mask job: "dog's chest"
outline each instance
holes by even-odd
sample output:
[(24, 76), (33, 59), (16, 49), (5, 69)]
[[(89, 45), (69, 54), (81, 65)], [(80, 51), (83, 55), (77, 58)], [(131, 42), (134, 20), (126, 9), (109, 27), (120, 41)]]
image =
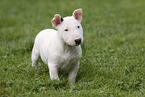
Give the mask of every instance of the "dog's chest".
[(72, 53), (64, 53), (58, 57), (59, 63), (62, 64), (70, 64), (74, 63), (78, 56), (79, 55), (76, 55)]
[(75, 52), (64, 52), (64, 53), (57, 57), (58, 63), (60, 67), (60, 69), (65, 70), (67, 70), (71, 69), (72, 66), (76, 65), (81, 56), (79, 54)]

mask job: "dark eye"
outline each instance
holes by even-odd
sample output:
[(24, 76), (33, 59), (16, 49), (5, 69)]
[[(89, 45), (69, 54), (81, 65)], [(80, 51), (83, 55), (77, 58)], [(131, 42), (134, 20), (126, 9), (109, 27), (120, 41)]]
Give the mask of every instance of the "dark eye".
[(77, 28), (80, 28), (80, 26), (77, 26)]
[(68, 31), (68, 29), (65, 29), (65, 31)]

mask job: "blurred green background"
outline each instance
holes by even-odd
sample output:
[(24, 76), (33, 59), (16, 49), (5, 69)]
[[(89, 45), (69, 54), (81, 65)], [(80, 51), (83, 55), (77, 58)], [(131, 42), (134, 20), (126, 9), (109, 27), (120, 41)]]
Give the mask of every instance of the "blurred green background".
[[(145, 96), (145, 28), (145, 0), (70, 0), (4, 0), (0, 0), (0, 96), (29, 96), (33, 97), (42, 96), (51, 96), (49, 97), (58, 96), (71, 96), (80, 97), (89, 96), (93, 97), (100, 96), (123, 97), (121, 96), (130, 97), (141, 97)], [(78, 73), (76, 82), (73, 86), (69, 86), (66, 75), (60, 74), (60, 78), (61, 78), (59, 82), (50, 80), (48, 72), (48, 67), (41, 60), (40, 65), (40, 70), (36, 71), (36, 69), (31, 67), (31, 51), (34, 43), (34, 39), (38, 32), (44, 29), (52, 28), (51, 20), (55, 14), (59, 14), (63, 17), (67, 16), (71, 16), (73, 11), (79, 8), (83, 8), (83, 19), (82, 24), (84, 31), (84, 42), (82, 46), (83, 51), (83, 55), (81, 61), (80, 68)]]

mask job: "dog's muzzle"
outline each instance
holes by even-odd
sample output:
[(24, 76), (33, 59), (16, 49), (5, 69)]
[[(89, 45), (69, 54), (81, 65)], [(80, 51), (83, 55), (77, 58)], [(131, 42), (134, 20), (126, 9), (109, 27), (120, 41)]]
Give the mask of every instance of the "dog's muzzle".
[(75, 42), (77, 45), (81, 44), (81, 38), (77, 39), (76, 38)]

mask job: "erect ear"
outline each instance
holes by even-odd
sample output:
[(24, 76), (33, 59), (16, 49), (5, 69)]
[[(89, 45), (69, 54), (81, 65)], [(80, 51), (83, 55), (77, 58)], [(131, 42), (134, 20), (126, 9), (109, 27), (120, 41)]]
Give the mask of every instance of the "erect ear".
[(52, 20), (51, 22), (52, 22), (53, 27), (57, 29), (57, 26), (62, 23), (63, 20), (59, 14), (56, 14)]
[(82, 9), (76, 9), (73, 13), (74, 18), (80, 22), (81, 22), (82, 18)]

